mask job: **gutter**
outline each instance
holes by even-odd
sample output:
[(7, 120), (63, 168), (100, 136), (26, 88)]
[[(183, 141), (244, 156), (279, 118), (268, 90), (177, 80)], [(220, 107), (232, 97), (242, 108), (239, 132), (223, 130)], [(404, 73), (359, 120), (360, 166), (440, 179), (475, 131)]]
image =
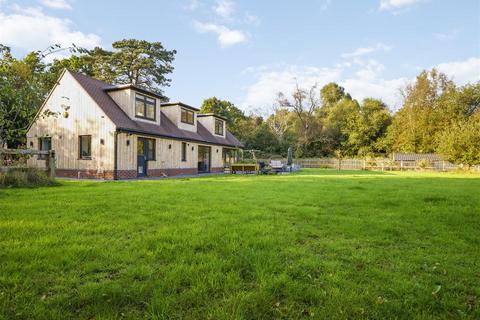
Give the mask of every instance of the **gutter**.
[(118, 130), (116, 129), (114, 133), (114, 167), (113, 178), (114, 180), (118, 180), (118, 175), (117, 171), (118, 167), (117, 161), (118, 155)]
[(199, 140), (190, 138), (184, 138), (174, 137), (166, 135), (158, 134), (153, 133), (140, 130), (134, 130), (123, 128), (118, 128), (117, 131), (120, 132), (131, 133), (143, 135), (148, 136), (164, 138), (173, 140), (184, 141), (190, 142), (207, 144), (221, 146), (239, 148), (243, 148), (243, 146), (241, 145), (226, 144), (215, 142), (211, 142), (203, 140)]

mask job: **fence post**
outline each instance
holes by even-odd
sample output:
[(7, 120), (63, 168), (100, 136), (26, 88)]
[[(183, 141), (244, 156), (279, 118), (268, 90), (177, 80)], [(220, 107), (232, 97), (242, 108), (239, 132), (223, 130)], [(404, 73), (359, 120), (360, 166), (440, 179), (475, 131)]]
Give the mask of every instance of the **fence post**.
[(48, 166), (49, 174), (51, 178), (55, 178), (56, 174), (55, 171), (56, 167), (55, 158), (55, 152), (54, 150), (50, 150), (49, 152), (48, 159)]

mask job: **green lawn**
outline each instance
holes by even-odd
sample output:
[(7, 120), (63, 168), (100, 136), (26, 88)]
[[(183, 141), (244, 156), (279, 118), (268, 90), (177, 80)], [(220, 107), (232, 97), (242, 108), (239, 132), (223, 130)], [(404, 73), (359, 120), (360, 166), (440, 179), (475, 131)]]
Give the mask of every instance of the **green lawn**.
[(34, 189), (0, 189), (0, 319), (125, 319), (142, 318), (165, 319), (289, 319), (316, 318), (415, 319), (480, 318), (480, 179), (478, 175), (344, 171), (305, 169), (301, 173), (285, 176), (222, 176), (154, 181), (106, 182), (63, 181), (60, 186)]

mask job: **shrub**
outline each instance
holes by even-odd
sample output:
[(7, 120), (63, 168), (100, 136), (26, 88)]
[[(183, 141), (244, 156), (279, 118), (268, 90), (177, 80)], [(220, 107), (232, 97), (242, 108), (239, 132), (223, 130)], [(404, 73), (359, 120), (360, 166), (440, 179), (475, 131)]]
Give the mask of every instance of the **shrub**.
[(425, 169), (429, 167), (432, 167), (433, 165), (434, 164), (430, 161), (425, 159), (420, 159), (422, 160), (417, 161), (417, 164), (420, 168), (424, 170)]
[(29, 187), (52, 186), (57, 185), (57, 182), (53, 179), (47, 176), (45, 172), (37, 169), (31, 168), (25, 168), (23, 169), (17, 169), (2, 173), (0, 173), (0, 188), (13, 187)]

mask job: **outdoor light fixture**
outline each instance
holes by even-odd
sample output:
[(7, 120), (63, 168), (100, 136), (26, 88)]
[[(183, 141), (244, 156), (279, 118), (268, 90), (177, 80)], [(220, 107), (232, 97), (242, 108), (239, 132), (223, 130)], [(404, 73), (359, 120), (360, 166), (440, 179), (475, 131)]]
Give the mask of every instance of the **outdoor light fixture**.
[(171, 145), (170, 143), (168, 148), (171, 149)]
[(130, 140), (126, 140), (126, 145), (129, 146), (130, 144)]
[(192, 151), (194, 151), (194, 146), (192, 146)]
[(30, 141), (30, 147), (33, 147), (33, 141)]
[(103, 145), (104, 145), (104, 139), (102, 139), (104, 138), (100, 139), (100, 144)]

